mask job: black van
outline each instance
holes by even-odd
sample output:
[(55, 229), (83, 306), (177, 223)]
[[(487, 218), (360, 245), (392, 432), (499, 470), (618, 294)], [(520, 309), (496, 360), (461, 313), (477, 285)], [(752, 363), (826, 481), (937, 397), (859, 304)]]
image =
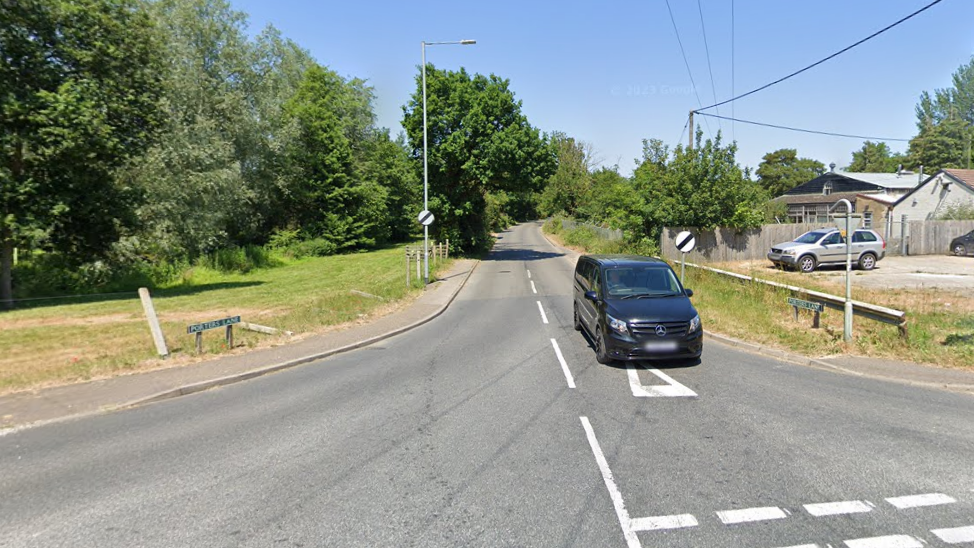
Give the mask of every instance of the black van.
[(608, 364), (615, 360), (637, 360), (671, 358), (697, 358), (702, 354), (703, 334), (699, 315), (690, 302), (691, 290), (683, 288), (672, 268), (664, 261), (646, 257), (618, 255), (583, 255), (577, 261), (574, 277), (574, 326), (577, 331), (584, 329), (593, 337), (598, 363)]

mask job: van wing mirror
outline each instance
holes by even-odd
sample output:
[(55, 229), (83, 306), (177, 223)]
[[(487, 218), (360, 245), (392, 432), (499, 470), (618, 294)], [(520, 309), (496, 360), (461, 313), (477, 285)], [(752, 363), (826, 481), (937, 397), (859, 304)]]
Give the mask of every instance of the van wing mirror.
[(596, 292), (594, 291), (586, 291), (584, 294), (585, 299), (589, 300), (593, 302), (598, 302), (598, 298)]
[(684, 288), (685, 294), (686, 292), (687, 297), (692, 297), (694, 293), (692, 289), (686, 288)]

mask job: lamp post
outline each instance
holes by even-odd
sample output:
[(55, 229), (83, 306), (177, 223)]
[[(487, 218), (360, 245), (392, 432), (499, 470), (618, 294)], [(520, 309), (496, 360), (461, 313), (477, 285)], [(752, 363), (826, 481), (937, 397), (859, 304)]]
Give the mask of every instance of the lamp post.
[[(476, 44), (476, 40), (461, 40), (459, 41), (435, 42), (421, 42), (422, 46), (422, 82), (423, 104), (423, 154), (424, 184), (423, 211), (428, 211), (428, 191), (427, 126), (426, 71), (425, 50), (427, 46), (434, 45), (471, 45)], [(428, 285), (429, 281), (429, 261), (428, 226), (424, 224), (424, 284)]]

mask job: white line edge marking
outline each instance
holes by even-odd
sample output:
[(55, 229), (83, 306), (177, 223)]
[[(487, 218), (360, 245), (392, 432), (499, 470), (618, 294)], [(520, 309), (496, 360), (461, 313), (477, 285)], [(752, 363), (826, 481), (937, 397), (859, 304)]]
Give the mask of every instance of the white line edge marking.
[(918, 507), (931, 506), (956, 503), (955, 499), (947, 495), (939, 493), (930, 493), (926, 494), (887, 498), (886, 501), (899, 509), (906, 509)]
[(615, 484), (611, 471), (596, 438), (591, 425), (587, 417), (581, 415), (580, 420), (583, 427), (616, 512), (625, 539), (629, 548), (642, 548), (635, 532), (632, 528), (628, 512), (625, 507), (624, 501), (621, 493)]
[(950, 544), (958, 544), (970, 542), (974, 542), (974, 526), (968, 526), (962, 527), (932, 530), (930, 531), (944, 542)]
[(716, 512), (717, 516), (723, 523), (728, 525), (747, 522), (762, 521), (787, 518), (787, 516), (781, 508), (775, 507), (761, 507), (757, 508), (751, 508)]
[(641, 385), (635, 365), (630, 364), (626, 366), (632, 393), (634, 397), (695, 397), (698, 395), (690, 389), (676, 381), (667, 375), (656, 369), (644, 368), (658, 377), (668, 383), (668, 385), (660, 386), (647, 386)]
[(576, 388), (574, 380), (557, 342), (554, 338), (550, 339), (558, 360), (561, 366), (567, 381), (569, 388)]
[(537, 294), (537, 290), (534, 282), (533, 280), (530, 282), (532, 290), (534, 294)]
[(803, 545), (799, 545), (787, 547), (785, 548), (820, 548), (820, 546), (816, 544), (805, 544)]
[(549, 324), (548, 319), (543, 309), (542, 305), (540, 301), (537, 301), (538, 308), (539, 310), (544, 324)]
[(531, 278), (531, 272), (530, 270), (526, 270), (527, 274), (527, 276), (530, 280)]
[(892, 535), (890, 536), (876, 537), (847, 540), (843, 543), (849, 548), (924, 548), (924, 545), (914, 537), (907, 535)]
[(811, 515), (816, 517), (869, 512), (873, 509), (867, 502), (861, 501), (843, 501), (836, 502), (809, 504), (804, 505), (805, 510)]
[(630, 522), (630, 526), (633, 531), (645, 531), (671, 529), (693, 527), (697, 526), (698, 522), (694, 516), (690, 514), (683, 514), (679, 515), (658, 516), (639, 518), (633, 518)]

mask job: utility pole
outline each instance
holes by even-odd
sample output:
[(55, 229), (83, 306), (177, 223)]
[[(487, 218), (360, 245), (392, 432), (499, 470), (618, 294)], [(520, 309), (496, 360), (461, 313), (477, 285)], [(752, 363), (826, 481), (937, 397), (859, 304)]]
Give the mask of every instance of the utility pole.
[(694, 115), (694, 111), (690, 109), (689, 114), (689, 131), (688, 150), (693, 150), (693, 145), (694, 135), (695, 129), (693, 119)]

